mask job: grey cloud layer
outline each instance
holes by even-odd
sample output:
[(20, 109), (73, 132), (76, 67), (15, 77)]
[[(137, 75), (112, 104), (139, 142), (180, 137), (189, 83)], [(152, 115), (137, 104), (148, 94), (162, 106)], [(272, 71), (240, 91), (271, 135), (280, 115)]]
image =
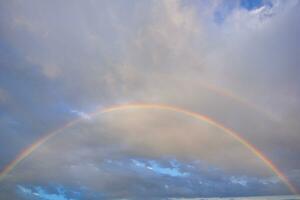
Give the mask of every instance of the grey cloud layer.
[[(212, 117), (238, 132), (257, 146), (288, 174), (298, 174), (299, 166), (299, 123), (300, 118), (299, 89), (299, 61), (300, 50), (299, 1), (272, 1), (272, 6), (266, 6), (253, 10), (240, 9), (238, 2), (232, 9), (222, 11), (225, 17), (223, 22), (216, 22), (214, 16), (216, 9), (222, 9), (223, 1), (206, 2), (176, 1), (50, 1), (46, 2), (22, 1), (1, 2), (0, 27), (0, 110), (0, 126), (4, 133), (0, 142), (0, 166), (4, 166), (24, 147), (49, 130), (53, 129), (76, 115), (72, 110), (89, 112), (99, 105), (103, 107), (117, 103), (138, 102), (166, 103), (183, 107)], [(62, 152), (70, 151), (68, 155), (76, 155), (86, 153), (87, 159), (92, 163), (100, 159), (101, 149), (97, 152), (98, 144), (105, 149), (108, 144), (117, 149), (120, 157), (139, 156), (159, 158), (159, 155), (174, 154), (184, 160), (191, 157), (208, 162), (230, 171), (239, 174), (270, 176), (268, 170), (245, 149), (213, 128), (187, 120), (183, 117), (162, 113), (153, 114), (138, 112), (131, 116), (121, 113), (113, 118), (115, 128), (111, 128), (106, 133), (119, 139), (114, 141), (104, 136), (90, 133), (98, 129), (102, 133), (101, 123), (96, 127), (76, 127), (86, 133), (91, 137), (66, 145), (51, 144)], [(61, 166), (64, 159), (52, 153), (45, 152), (50, 158), (41, 169), (53, 167), (48, 176), (54, 176), (56, 167)], [(128, 150), (120, 145), (126, 145), (135, 147)], [(62, 136), (62, 143), (68, 140), (67, 136)], [(40, 160), (43, 156), (44, 151), (40, 150)], [(239, 162), (243, 158), (247, 158), (246, 162)], [(60, 169), (63, 175), (65, 169)], [(228, 156), (228, 160), (221, 159)], [(124, 178), (124, 185), (128, 184)]]

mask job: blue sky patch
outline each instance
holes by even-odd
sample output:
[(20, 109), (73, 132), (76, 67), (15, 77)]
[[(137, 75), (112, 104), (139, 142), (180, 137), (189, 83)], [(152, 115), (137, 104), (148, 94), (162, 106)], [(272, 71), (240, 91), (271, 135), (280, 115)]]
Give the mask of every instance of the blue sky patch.
[(72, 196), (78, 196), (76, 197), (69, 197), (67, 196), (67, 192), (64, 187), (60, 186), (56, 186), (54, 192), (52, 192), (52, 193), (48, 191), (43, 187), (39, 186), (27, 187), (22, 185), (18, 185), (17, 188), (19, 194), (23, 197), (27, 199), (42, 200), (74, 200), (79, 199), (80, 193), (81, 192), (73, 192), (72, 190)]
[(243, 9), (244, 8), (248, 10), (252, 10), (260, 7), (263, 6), (264, 3), (263, 0), (242, 0), (240, 1), (240, 5)]

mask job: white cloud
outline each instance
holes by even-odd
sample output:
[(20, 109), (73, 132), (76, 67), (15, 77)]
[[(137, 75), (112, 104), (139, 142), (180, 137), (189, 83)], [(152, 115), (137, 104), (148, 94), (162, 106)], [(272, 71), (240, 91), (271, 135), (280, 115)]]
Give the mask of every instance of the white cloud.
[(72, 113), (73, 113), (79, 116), (84, 119), (88, 120), (92, 119), (90, 118), (92, 117), (84, 112), (72, 109), (71, 112)]

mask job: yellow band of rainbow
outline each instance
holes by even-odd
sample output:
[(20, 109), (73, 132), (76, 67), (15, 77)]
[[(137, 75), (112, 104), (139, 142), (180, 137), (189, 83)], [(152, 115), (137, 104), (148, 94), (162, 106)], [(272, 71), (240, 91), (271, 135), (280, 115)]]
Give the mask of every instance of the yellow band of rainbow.
[[(88, 115), (92, 117), (98, 114), (110, 113), (111, 112), (124, 110), (135, 109), (154, 109), (171, 111), (183, 114), (194, 118), (198, 120), (203, 121), (213, 126), (218, 128), (227, 134), (240, 143), (248, 149), (255, 155), (282, 181), (293, 194), (299, 194), (296, 188), (283, 173), (279, 169), (276, 165), (273, 164), (271, 160), (266, 157), (262, 152), (236, 132), (226, 127), (209, 117), (198, 113), (181, 108), (174, 106), (163, 104), (139, 103), (133, 104), (127, 104), (117, 105), (102, 109), (98, 109)], [(83, 118), (78, 118), (49, 133), (25, 149), (11, 162), (0, 172), (0, 181), (9, 173), (23, 160), (27, 157), (40, 146), (46, 142), (46, 141), (60, 133), (63, 130), (81, 121)]]

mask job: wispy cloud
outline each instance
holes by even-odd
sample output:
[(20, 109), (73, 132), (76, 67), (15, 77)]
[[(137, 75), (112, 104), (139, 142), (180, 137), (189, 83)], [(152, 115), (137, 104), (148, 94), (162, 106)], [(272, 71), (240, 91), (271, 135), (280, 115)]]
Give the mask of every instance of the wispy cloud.
[(90, 120), (91, 118), (89, 115), (84, 112), (72, 109), (71, 112), (72, 113), (73, 113), (85, 119)]

